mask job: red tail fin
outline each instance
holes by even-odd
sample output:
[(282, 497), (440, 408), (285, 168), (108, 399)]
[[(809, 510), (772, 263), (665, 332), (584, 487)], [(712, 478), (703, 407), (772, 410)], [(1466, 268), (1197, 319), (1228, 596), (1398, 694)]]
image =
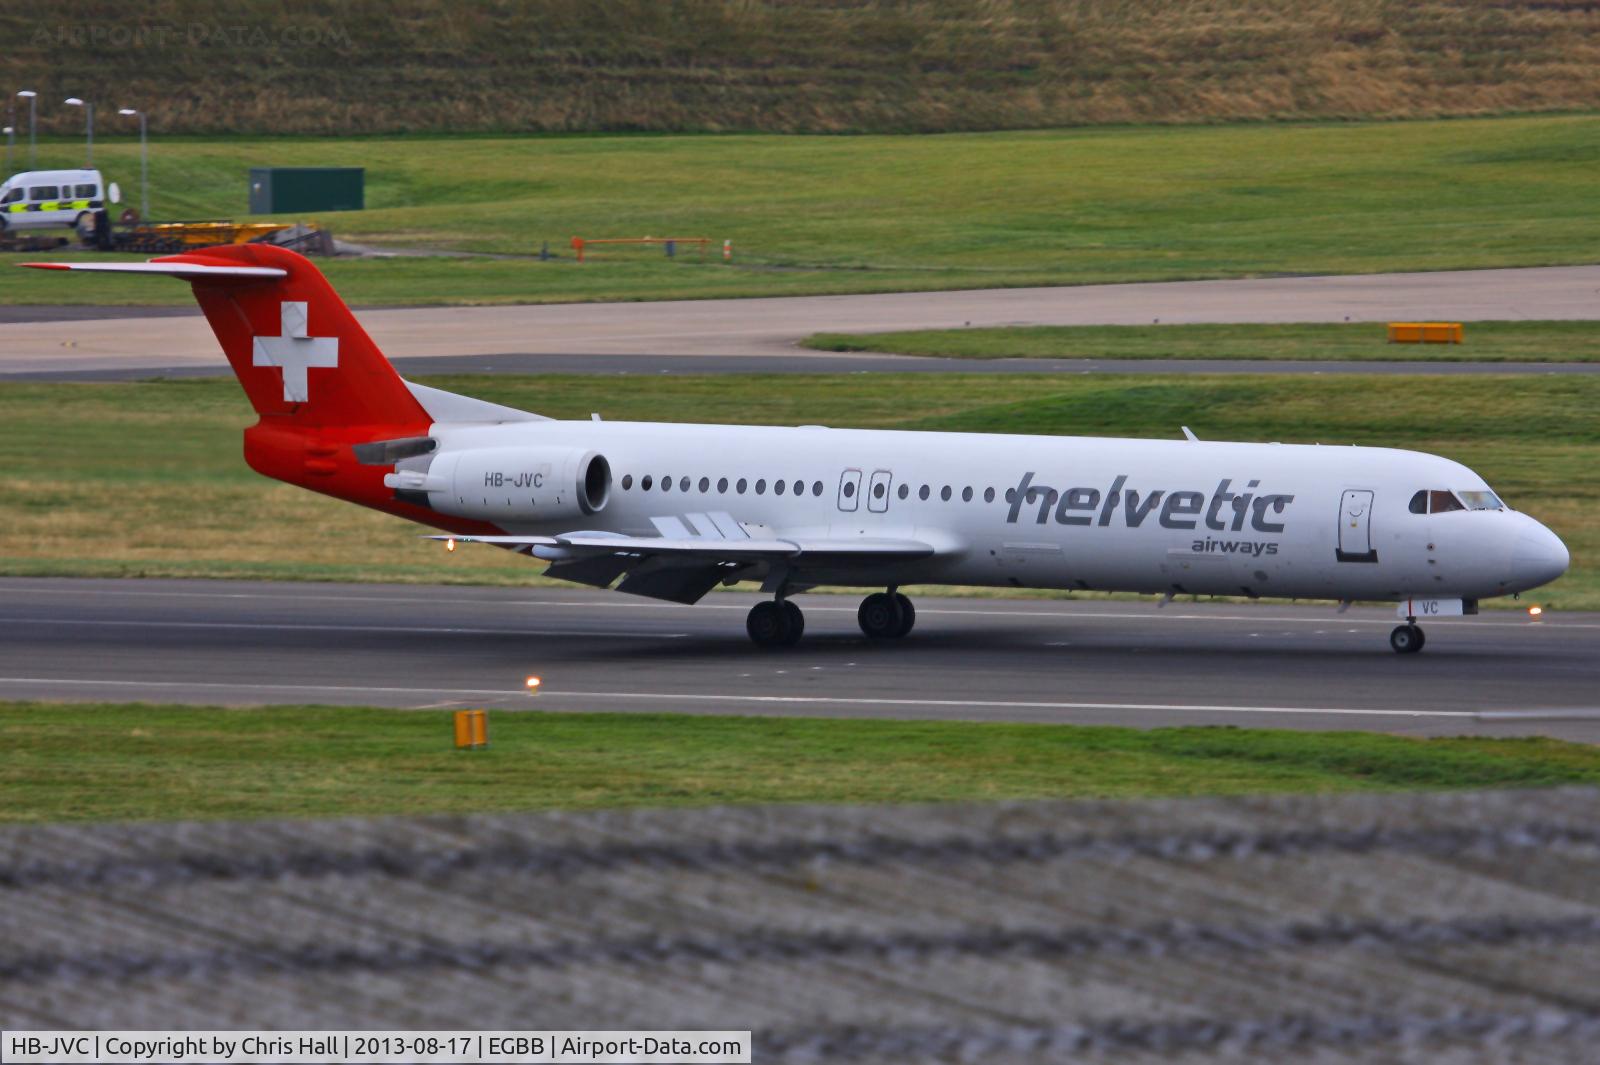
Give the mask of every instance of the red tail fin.
[(198, 274), (188, 276), (197, 299), (255, 410), (263, 416), (283, 416), (304, 427), (419, 426), (424, 429), (431, 419), (319, 270), (305, 258), (289, 250), (263, 245), (242, 245), (207, 249), (153, 260), (153, 264), (188, 264), (197, 266), (278, 268), (286, 275), (266, 278)]
[[(315, 266), (295, 252), (261, 244), (204, 249), (142, 263), (26, 263), (42, 269), (166, 275), (188, 280), (238, 379), (261, 418), (244, 433), (244, 457), (254, 470), (270, 477), (457, 532), (496, 532), (488, 523), (446, 517), (401, 498), (383, 480), (394, 464), (363, 459), (355, 447), (368, 442), (424, 437), (434, 421)], [(517, 413), (450, 396), (453, 401), (472, 404), (473, 413)]]

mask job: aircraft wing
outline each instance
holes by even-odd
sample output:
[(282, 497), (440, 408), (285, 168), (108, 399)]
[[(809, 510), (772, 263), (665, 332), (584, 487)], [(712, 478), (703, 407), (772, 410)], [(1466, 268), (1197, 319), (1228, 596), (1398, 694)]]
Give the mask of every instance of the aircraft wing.
[(544, 536), (487, 535), (429, 536), (434, 540), (491, 544), (506, 547), (530, 549), (526, 552), (551, 561), (616, 554), (676, 557), (699, 557), (732, 560), (831, 560), (847, 557), (904, 560), (927, 558), (936, 552), (932, 545), (912, 540), (867, 538), (857, 539), (773, 538), (736, 541), (699, 538), (636, 537), (593, 533)]
[(629, 536), (599, 532), (578, 532), (548, 536), (521, 535), (433, 536), (429, 539), (497, 545), (553, 562), (546, 575), (606, 588), (621, 575), (618, 591), (691, 604), (719, 583), (758, 564), (827, 565), (867, 564), (924, 559), (938, 553), (933, 545), (916, 540), (876, 538), (752, 537), (732, 516), (720, 513), (651, 518), (659, 536)]

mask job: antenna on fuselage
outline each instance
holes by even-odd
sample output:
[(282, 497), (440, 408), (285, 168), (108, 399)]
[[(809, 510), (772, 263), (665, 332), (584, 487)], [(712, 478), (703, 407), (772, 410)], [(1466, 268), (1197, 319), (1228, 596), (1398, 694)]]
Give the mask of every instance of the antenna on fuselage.
[(1187, 440), (1193, 442), (1199, 442), (1199, 439), (1188, 426), (1182, 426), (1181, 428), (1184, 435)]

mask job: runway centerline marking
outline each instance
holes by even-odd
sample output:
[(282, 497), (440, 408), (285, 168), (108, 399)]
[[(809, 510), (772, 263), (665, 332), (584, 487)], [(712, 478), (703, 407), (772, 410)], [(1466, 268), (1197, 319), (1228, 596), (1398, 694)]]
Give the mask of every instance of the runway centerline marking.
[[(703, 603), (690, 607), (679, 604), (643, 602), (599, 602), (533, 599), (483, 599), (395, 596), (370, 596), (296, 595), (258, 592), (191, 592), (137, 591), (110, 589), (34, 588), (13, 588), (19, 594), (114, 596), (150, 598), (240, 600), (390, 604), (457, 605), (480, 607), (544, 608), (593, 610), (748, 611), (750, 605)], [(1161, 612), (1090, 610), (1075, 611), (1065, 610), (998, 608), (919, 607), (918, 616), (960, 616), (1151, 621), (1222, 621), (1259, 624), (1265, 620), (1285, 624), (1329, 624), (1328, 616), (1312, 617)], [(1527, 629), (1600, 629), (1600, 623), (1514, 620), (1488, 620), (1479, 616), (1470, 620), (1429, 618), (1430, 624), (1456, 625), (1467, 629), (1489, 627)], [(1338, 616), (1336, 623), (1394, 627), (1398, 620), (1388, 613), (1376, 618)], [(856, 614), (855, 606), (822, 606), (808, 602), (806, 612)]]
[(650, 633), (617, 631), (591, 632), (570, 630), (500, 629), (454, 627), (386, 626), (287, 623), (225, 622), (191, 622), (147, 619), (71, 619), (12, 617), (0, 617), (0, 624), (55, 625), (66, 626), (258, 630), (283, 631), (425, 634), (434, 635), (487, 635), (648, 639), (686, 638), (691, 634), (679, 632)]
[(37, 677), (0, 677), (0, 684), (20, 685), (35, 684), (94, 687), (206, 689), (254, 692), (319, 692), (397, 694), (425, 696), (454, 695), (517, 697), (533, 710), (539, 702), (557, 698), (661, 700), (779, 705), (820, 705), (1057, 710), (1134, 710), (1209, 713), (1407, 717), (1478, 718), (1481, 712), (1470, 710), (1451, 711), (1350, 708), (1141, 703), (891, 699), (863, 697), (743, 695), (724, 693), (654, 693), (587, 691), (544, 691), (532, 697), (516, 689), (455, 689), (306, 684), (301, 685), (174, 681), (108, 680)]

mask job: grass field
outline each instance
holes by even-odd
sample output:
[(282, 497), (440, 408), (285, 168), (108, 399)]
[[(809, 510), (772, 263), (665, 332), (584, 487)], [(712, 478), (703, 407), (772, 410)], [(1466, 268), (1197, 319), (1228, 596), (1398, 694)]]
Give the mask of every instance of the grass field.
[[(1347, 273), (1595, 262), (1600, 244), (1600, 116), (1554, 116), (1431, 122), (1166, 128), (1120, 128), (927, 136), (615, 136), (214, 139), (158, 138), (151, 153), (153, 213), (164, 218), (240, 217), (246, 206), (246, 168), (261, 165), (354, 165), (368, 168), (368, 210), (321, 216), (339, 237), (379, 245), (524, 256), (329, 261), (328, 274), (352, 304), (521, 302), (891, 291), (1310, 273)], [(127, 277), (84, 278), (7, 269), (0, 300), (9, 303), (188, 303), (184, 286)], [(569, 238), (650, 235), (732, 239), (734, 262), (615, 248), (580, 266), (571, 259)], [(96, 161), (137, 200), (137, 143), (101, 136)], [(57, 140), (41, 145), (41, 164), (76, 165), (82, 142)], [(545, 241), (566, 258), (546, 263), (532, 257)]]
[[(1600, 610), (1600, 418), (1600, 379), (1531, 376), (1350, 378), (1186, 375), (1181, 378), (981, 375), (618, 377), (494, 375), (428, 378), (434, 385), (558, 417), (695, 421), (1172, 437), (1187, 423), (1204, 438), (1393, 445), (1444, 454), (1478, 469), (1512, 504), (1551, 524), (1573, 551), (1573, 570), (1538, 597), (1553, 608)], [(254, 419), (236, 383), (226, 378), (116, 384), (0, 383), (0, 495), (8, 501), (0, 533), (0, 575), (188, 576), (526, 584), (536, 579), (537, 563), (488, 548), (446, 553), (418, 537), (421, 527), (258, 477), (241, 460), (240, 432)]]
[(0, 762), (0, 822), (346, 816), (510, 811), (527, 809), (811, 802), (860, 803), (1540, 786), (1600, 782), (1600, 748), (1545, 739), (1413, 739), (1358, 732), (1317, 733), (1213, 728), (1135, 729), (1086, 726), (602, 714), (493, 713), (488, 750), (455, 751), (449, 712), (303, 706), (244, 709), (150, 705), (67, 705), (0, 703), (0, 737), (8, 756)]
[[(1185, 5), (1142, 0), (1097, 5), (1068, 0), (860, 2), (512, 0), (480, 5), (404, 0), (375, 4), (263, 4), (224, 0), (170, 0), (138, 9), (106, 0), (76, 0), (51, 7), (48, 20), (24, 3), (0, 8), (0, 84), (41, 89), (41, 104), (74, 95), (119, 106), (153, 106), (162, 129), (342, 134), (364, 131), (743, 129), (778, 131), (934, 131), (1121, 122), (1189, 122), (1247, 118), (1404, 116), (1591, 107), (1600, 99), (1600, 18), (1590, 4), (1569, 0), (1485, 4), (1467, 0), (1383, 4), (1364, 0), (1219, 0)], [(57, 106), (41, 108), (41, 119), (59, 129), (78, 129), (82, 115)]]
[(817, 333), (803, 340), (804, 346), (823, 351), (873, 352), (972, 359), (1029, 358), (1047, 359), (1373, 361), (1600, 362), (1600, 324), (1583, 321), (1484, 321), (1464, 323), (1464, 344), (1390, 344), (1384, 323), (1216, 324), (981, 328), (860, 334)]

